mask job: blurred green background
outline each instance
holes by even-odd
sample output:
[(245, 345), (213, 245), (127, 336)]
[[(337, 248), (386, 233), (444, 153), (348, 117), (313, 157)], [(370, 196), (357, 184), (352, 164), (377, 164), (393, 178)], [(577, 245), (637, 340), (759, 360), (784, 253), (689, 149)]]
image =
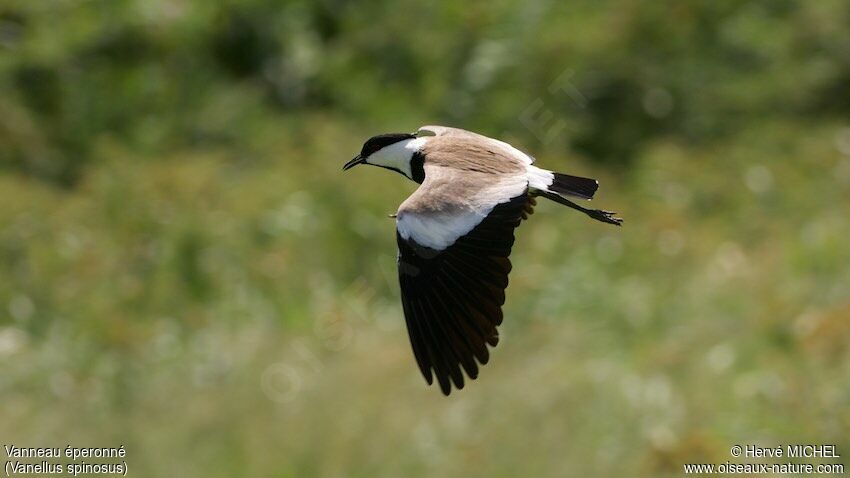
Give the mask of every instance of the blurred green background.
[[(0, 438), (17, 446), (125, 446), (131, 476), (231, 477), (564, 476), (680, 476), (685, 462), (726, 462), (732, 444), (832, 443), (850, 457), (850, 4), (846, 1), (588, 1), (520, 0), (415, 2), (131, 0), (1, 0), (0, 19)], [(601, 179), (596, 206), (619, 211), (627, 223), (615, 229), (548, 202), (519, 231), (501, 341), (478, 380), (448, 399), (424, 384), (410, 352), (397, 291), (392, 213), (416, 185), (376, 167), (339, 171), (369, 136), (437, 123), (457, 126), (504, 139), (536, 156), (542, 167)]]

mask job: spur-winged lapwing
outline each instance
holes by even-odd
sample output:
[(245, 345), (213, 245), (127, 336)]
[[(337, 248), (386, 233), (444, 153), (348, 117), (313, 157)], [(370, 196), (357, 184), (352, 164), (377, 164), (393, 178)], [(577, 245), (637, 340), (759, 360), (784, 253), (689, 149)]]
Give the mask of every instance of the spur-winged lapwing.
[(478, 376), (478, 363), (485, 364), (489, 361), (488, 345), (496, 345), (511, 264), (509, 257), (514, 240), (514, 229), (534, 210), (536, 196), (541, 196), (580, 211), (597, 220), (616, 225), (623, 222), (611, 212), (584, 208), (567, 198), (591, 199), (598, 188), (597, 180), (552, 172), (532, 165), (535, 159), (504, 142), (461, 129), (439, 126), (425, 126), (411, 134), (384, 134), (372, 137), (363, 145), (361, 153), (344, 165), (343, 171), (360, 164), (369, 164), (393, 170), (420, 184), (417, 190), (401, 204), (396, 215), (399, 276), (403, 309), (412, 348), (418, 365), (428, 384), (433, 384), (432, 371), (445, 395), (450, 394), (452, 382), (459, 390), (465, 385), (461, 367), (472, 380)]

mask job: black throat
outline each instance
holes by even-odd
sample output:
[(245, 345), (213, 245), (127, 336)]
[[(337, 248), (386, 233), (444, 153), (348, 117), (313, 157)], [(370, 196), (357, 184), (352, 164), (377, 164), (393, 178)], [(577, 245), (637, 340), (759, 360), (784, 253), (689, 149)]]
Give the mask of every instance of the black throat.
[(421, 184), (425, 180), (424, 163), (424, 155), (419, 152), (415, 152), (411, 158), (410, 165), (412, 177), (411, 179), (417, 183)]

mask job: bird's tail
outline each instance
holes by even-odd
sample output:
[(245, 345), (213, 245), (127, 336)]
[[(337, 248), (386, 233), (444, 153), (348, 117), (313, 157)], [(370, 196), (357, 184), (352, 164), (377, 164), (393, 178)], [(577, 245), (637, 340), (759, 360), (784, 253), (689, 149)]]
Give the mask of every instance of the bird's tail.
[(553, 172), (553, 182), (548, 186), (548, 190), (556, 193), (574, 196), (585, 199), (592, 199), (598, 187), (598, 181), (594, 179), (575, 176)]
[(533, 191), (548, 192), (554, 193), (559, 195), (579, 197), (583, 199), (592, 199), (598, 187), (598, 182), (594, 179), (575, 176), (545, 170), (532, 165), (527, 166), (529, 181), (529, 186)]
[(622, 219), (614, 216), (615, 212), (585, 208), (569, 200), (567, 196), (577, 197), (588, 200), (592, 199), (598, 187), (598, 182), (594, 179), (575, 176), (548, 171), (528, 164), (529, 189), (532, 195), (538, 195), (580, 211), (597, 220), (618, 226), (622, 224)]
[(584, 199), (592, 199), (598, 187), (598, 182), (594, 179), (575, 176), (545, 170), (532, 165), (527, 166), (529, 181), (529, 187), (533, 190), (544, 192), (549, 192), (564, 196), (572, 196)]

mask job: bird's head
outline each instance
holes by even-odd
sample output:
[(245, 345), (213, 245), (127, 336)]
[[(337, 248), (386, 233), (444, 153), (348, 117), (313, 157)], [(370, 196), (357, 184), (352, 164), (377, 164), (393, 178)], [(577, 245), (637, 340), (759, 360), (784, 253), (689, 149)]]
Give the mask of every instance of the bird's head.
[(343, 170), (347, 170), (359, 164), (369, 164), (396, 171), (413, 180), (417, 180), (418, 173), (417, 169), (421, 169), (422, 165), (411, 165), (412, 160), (423, 144), (424, 138), (418, 138), (415, 133), (389, 133), (371, 137), (364, 144), (360, 153), (343, 166)]

